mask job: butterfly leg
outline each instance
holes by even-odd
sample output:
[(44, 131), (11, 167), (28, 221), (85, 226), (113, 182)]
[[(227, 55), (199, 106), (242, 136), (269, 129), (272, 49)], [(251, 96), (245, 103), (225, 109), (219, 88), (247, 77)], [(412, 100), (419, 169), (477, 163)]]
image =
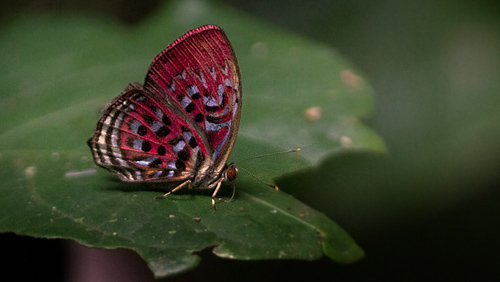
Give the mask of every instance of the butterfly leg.
[(220, 183), (219, 181), (212, 196), (212, 205), (214, 210), (216, 210), (215, 201), (215, 197), (217, 194), (221, 186), (222, 182), (221, 180)]
[(191, 180), (186, 180), (188, 181), (185, 181), (180, 184), (174, 188), (170, 191), (164, 194), (164, 197), (168, 196), (170, 194), (175, 192), (179, 190), (185, 186), (191, 183)]

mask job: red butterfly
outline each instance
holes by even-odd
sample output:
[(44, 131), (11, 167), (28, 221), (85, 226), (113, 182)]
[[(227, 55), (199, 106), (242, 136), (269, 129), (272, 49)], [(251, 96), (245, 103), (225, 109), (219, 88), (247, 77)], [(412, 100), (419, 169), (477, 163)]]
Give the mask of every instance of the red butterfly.
[(88, 142), (96, 164), (118, 175), (121, 180), (131, 182), (180, 182), (167, 195), (185, 186), (194, 189), (215, 189), (211, 199), (215, 210), (215, 198), (223, 180), (234, 180), (237, 175), (237, 167), (232, 163), (227, 166), (226, 162), (235, 142), (240, 122), (242, 97), (239, 67), (232, 47), (222, 28), (212, 25), (208, 25), (191, 30), (171, 44), (154, 59), (148, 71), (143, 85), (136, 82), (129, 84), (122, 93), (113, 100), (97, 124), (94, 135)]

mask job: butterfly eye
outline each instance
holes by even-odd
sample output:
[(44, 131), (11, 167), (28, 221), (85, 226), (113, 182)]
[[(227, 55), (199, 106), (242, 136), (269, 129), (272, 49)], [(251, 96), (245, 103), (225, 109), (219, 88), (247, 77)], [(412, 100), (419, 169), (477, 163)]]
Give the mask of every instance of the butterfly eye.
[(233, 165), (230, 165), (226, 171), (226, 179), (230, 181), (232, 181), (236, 179), (237, 178), (238, 170), (236, 166), (232, 164)]

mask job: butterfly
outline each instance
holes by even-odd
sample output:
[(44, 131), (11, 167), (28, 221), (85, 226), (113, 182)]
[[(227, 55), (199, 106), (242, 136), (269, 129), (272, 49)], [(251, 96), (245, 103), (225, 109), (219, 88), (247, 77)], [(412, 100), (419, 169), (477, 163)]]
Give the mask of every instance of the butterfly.
[(117, 175), (124, 182), (178, 182), (177, 186), (170, 191), (165, 196), (186, 186), (191, 189), (214, 189), (212, 196), (212, 205), (215, 210), (215, 198), (223, 181), (236, 179), (238, 170), (234, 163), (226, 164), (236, 139), (240, 123), (242, 96), (240, 72), (236, 57), (230, 42), (222, 29), (214, 25), (205, 25), (189, 31), (172, 43), (154, 59), (147, 72), (144, 84), (132, 82), (109, 105), (98, 122), (94, 134), (88, 141), (95, 163)]

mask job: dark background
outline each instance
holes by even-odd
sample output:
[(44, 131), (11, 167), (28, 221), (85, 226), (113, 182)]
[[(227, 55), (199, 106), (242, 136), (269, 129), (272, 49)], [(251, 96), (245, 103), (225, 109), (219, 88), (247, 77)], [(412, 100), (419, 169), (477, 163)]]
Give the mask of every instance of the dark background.
[[(214, 257), (209, 250), (201, 252), (202, 263), (193, 271), (170, 279), (176, 281), (227, 281), (295, 281), (307, 279), (341, 281), (377, 280), (384, 281), (436, 281), (440, 280), (489, 281), (499, 277), (500, 225), (499, 215), (500, 121), (500, 6), (494, 1), (398, 1), (394, 0), (314, 1), (255, 1), (227, 0), (223, 2), (288, 31), (328, 44), (353, 62), (373, 86), (376, 94), (375, 112), (366, 120), (386, 141), (388, 152), (387, 156), (376, 156), (366, 153), (346, 154), (334, 159), (335, 171), (313, 171), (309, 176), (311, 183), (322, 177), (334, 183), (338, 193), (332, 198), (303, 191), (294, 192), (294, 196), (326, 213), (351, 234), (367, 254), (363, 260), (351, 265), (336, 264), (325, 258), (315, 262), (292, 261), (233, 261)], [(0, 234), (3, 281), (57, 280), (74, 279), (82, 270), (74, 265), (103, 266), (108, 276), (101, 281), (121, 280), (142, 281), (153, 278), (143, 261), (135, 254), (127, 250), (109, 251), (100, 250), (96, 253), (68, 241), (35, 239), (11, 234)], [(81, 1), (61, 0), (55, 1), (12, 0), (0, 2), (0, 24), (23, 12), (41, 13), (52, 10), (109, 17), (128, 25), (138, 24), (160, 5), (160, 1), (147, 0)], [(358, 195), (370, 195), (362, 200)]]

